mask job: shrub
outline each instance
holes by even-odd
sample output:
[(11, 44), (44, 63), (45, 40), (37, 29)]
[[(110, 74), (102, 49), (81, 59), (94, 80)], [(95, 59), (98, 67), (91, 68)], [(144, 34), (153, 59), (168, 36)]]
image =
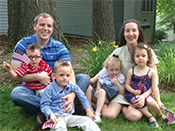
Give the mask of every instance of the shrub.
[(93, 40), (89, 38), (88, 40), (88, 44), (83, 44), (83, 49), (80, 51), (86, 55), (85, 57), (81, 55), (77, 54), (81, 59), (78, 60), (78, 63), (80, 63), (81, 68), (80, 68), (76, 70), (82, 71), (87, 74), (91, 76), (92, 77), (98, 73), (102, 68), (103, 67), (103, 63), (109, 54), (110, 55), (113, 51), (114, 49), (118, 47), (118, 46), (115, 45), (115, 42), (106, 42), (99, 40), (98, 44), (94, 44), (96, 43), (92, 41)]
[(157, 67), (158, 69), (159, 81), (160, 83), (164, 83), (167, 87), (168, 85), (171, 86), (175, 86), (175, 42), (170, 42), (168, 43), (163, 43), (155, 44), (153, 47), (156, 53), (159, 60), (159, 63)]
[(155, 42), (161, 42), (163, 40), (161, 39), (166, 39), (168, 36), (164, 29), (156, 29), (155, 32)]

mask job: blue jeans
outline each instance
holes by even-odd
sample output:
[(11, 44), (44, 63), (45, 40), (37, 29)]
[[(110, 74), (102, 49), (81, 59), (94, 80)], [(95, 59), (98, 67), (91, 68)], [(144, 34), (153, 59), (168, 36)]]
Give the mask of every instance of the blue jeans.
[[(19, 86), (15, 88), (14, 88), (11, 93), (10, 97), (13, 103), (17, 106), (18, 106), (22, 107), (28, 111), (35, 113), (39, 112), (40, 110), (40, 97), (36, 96), (35, 93), (35, 92), (24, 86)], [(83, 92), (85, 92), (89, 85), (90, 84), (89, 79), (86, 75), (82, 74), (77, 74), (76, 77), (76, 81), (77, 85), (81, 88)]]

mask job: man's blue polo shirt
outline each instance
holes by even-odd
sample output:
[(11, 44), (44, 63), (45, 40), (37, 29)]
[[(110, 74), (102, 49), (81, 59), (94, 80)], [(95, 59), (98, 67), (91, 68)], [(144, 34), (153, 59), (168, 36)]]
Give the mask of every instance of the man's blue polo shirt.
[[(55, 62), (55, 61), (60, 60), (64, 60), (70, 62), (71, 62), (70, 56), (69, 55), (69, 51), (67, 49), (61, 42), (57, 41), (50, 37), (50, 40), (48, 45), (40, 49), (42, 50), (41, 56), (42, 54), (42, 59), (48, 63), (52, 69), (53, 69)], [(39, 45), (38, 44), (36, 40), (36, 34), (26, 37), (23, 38), (19, 41), (18, 42), (15, 47), (14, 50), (14, 52), (17, 47), (24, 52), (25, 52), (25, 48), (30, 44), (35, 44)], [(13, 58), (11, 59), (16, 60), (21, 61), (17, 59), (15, 59), (17, 58)]]

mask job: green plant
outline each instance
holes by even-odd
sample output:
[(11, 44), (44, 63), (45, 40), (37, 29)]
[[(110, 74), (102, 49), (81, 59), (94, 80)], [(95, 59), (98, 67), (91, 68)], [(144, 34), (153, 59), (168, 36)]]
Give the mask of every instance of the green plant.
[(86, 55), (84, 56), (83, 56), (79, 54), (76, 55), (81, 58), (78, 60), (77, 60), (81, 67), (76, 70), (81, 71), (92, 76), (92, 77), (98, 73), (102, 68), (103, 67), (103, 63), (109, 54), (110, 55), (113, 51), (114, 49), (118, 47), (118, 46), (115, 45), (115, 42), (106, 42), (99, 40), (98, 44), (95, 44), (92, 39), (89, 38), (88, 40), (89, 42), (90, 43), (86, 44), (81, 45), (84, 47), (80, 51)]
[(161, 39), (166, 39), (168, 36), (164, 29), (156, 29), (155, 32), (155, 42), (161, 42), (163, 40)]
[(161, 43), (154, 45), (154, 49), (156, 53), (159, 60), (159, 63), (157, 67), (158, 69), (159, 81), (160, 83), (164, 83), (167, 87), (168, 85), (171, 86), (175, 86), (175, 42), (170, 43), (170, 42), (168, 43)]

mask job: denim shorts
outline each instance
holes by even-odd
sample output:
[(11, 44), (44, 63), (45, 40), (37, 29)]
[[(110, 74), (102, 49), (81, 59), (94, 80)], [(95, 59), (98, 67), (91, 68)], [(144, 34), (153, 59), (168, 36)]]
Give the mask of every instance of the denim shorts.
[[(110, 87), (100, 87), (105, 90), (107, 95), (108, 100), (111, 102), (113, 98), (117, 96), (119, 93), (119, 92), (114, 89)], [(96, 88), (93, 88), (93, 95), (96, 91)]]

